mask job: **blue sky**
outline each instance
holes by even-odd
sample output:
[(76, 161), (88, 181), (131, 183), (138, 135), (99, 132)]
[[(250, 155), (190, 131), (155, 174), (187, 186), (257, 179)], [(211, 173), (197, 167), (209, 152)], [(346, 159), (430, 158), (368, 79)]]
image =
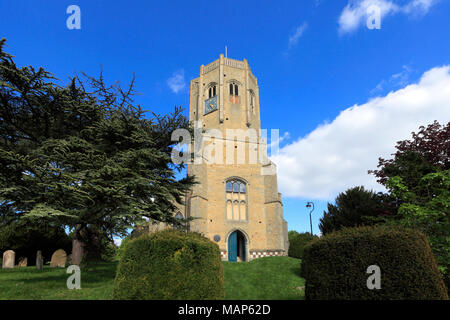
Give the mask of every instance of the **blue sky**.
[[(365, 172), (373, 169), (379, 156), (392, 153), (395, 141), (410, 137), (410, 132), (436, 119), (442, 122), (450, 121), (449, 89), (450, 39), (450, 0), (366, 0), (238, 1), (226, 3), (217, 1), (31, 1), (0, 1), (0, 36), (7, 39), (7, 51), (15, 55), (18, 65), (42, 66), (64, 81), (77, 71), (96, 76), (102, 66), (106, 80), (112, 82), (119, 80), (125, 84), (136, 74), (136, 88), (141, 94), (135, 98), (144, 108), (161, 113), (170, 112), (175, 104), (188, 108), (188, 81), (198, 76), (200, 65), (214, 61), (228, 46), (228, 57), (236, 59), (246, 58), (259, 83), (262, 128), (279, 130), (288, 137), (282, 141), (280, 154), (272, 159), (278, 163), (280, 189), (284, 195), (284, 214), (291, 230), (309, 231), (308, 201), (314, 201), (316, 208), (313, 214), (314, 233), (318, 232), (318, 221), (328, 201), (332, 201), (338, 192), (355, 185), (364, 185), (375, 190), (382, 190)], [(81, 8), (81, 30), (70, 30), (66, 27), (67, 7), (74, 4)], [(381, 15), (381, 29), (367, 29), (367, 8), (371, 5), (379, 6)], [(177, 86), (169, 86), (169, 80), (175, 76)]]

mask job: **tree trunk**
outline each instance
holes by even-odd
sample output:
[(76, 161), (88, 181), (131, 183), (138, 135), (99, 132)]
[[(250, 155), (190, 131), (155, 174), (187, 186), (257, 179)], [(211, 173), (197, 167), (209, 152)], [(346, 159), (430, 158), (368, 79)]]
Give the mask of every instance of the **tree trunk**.
[(74, 234), (72, 242), (72, 260), (71, 264), (76, 265), (80, 265), (83, 259), (84, 253), (84, 244), (81, 238), (80, 230), (82, 226), (78, 225), (75, 228)]
[(101, 251), (102, 253), (101, 238), (100, 233), (94, 228), (88, 228), (90, 229), (86, 229), (86, 233), (87, 241), (85, 245), (85, 257), (87, 261), (101, 261)]

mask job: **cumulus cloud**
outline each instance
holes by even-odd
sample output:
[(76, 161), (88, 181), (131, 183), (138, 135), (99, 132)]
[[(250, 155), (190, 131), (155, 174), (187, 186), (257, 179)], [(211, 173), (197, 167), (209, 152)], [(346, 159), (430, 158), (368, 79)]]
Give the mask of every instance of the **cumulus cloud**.
[(349, 0), (348, 4), (342, 11), (338, 21), (339, 25), (339, 31), (341, 34), (346, 33), (350, 33), (356, 30), (361, 25), (365, 25), (367, 18), (372, 14), (368, 11), (373, 5), (379, 8), (382, 19), (390, 15), (401, 13), (408, 15), (417, 16), (426, 14), (429, 10), (438, 0), (410, 0), (402, 5), (401, 3), (397, 4), (400, 1), (386, 0)]
[(302, 25), (298, 26), (293, 34), (289, 37), (288, 46), (290, 48), (298, 44), (299, 39), (304, 33), (307, 27), (307, 23), (305, 21)]
[(173, 73), (172, 77), (170, 77), (167, 81), (167, 83), (170, 89), (176, 94), (183, 90), (186, 86), (186, 82), (183, 68)]
[(280, 191), (286, 196), (295, 197), (303, 197), (326, 200), (333, 200), (336, 195), (350, 187), (361, 185), (373, 190), (380, 191), (384, 190), (367, 171), (376, 168), (379, 157), (390, 158), (395, 149), (396, 142), (401, 140), (410, 139), (412, 131), (418, 131), (419, 126), (431, 124), (435, 119), (442, 123), (450, 122), (450, 65), (432, 69), (424, 73), (418, 83), (412, 84), (381, 97), (376, 97), (361, 105), (355, 105), (342, 111), (332, 122), (321, 125), (306, 136), (281, 148), (278, 154), (271, 157), (278, 167), (278, 178)]

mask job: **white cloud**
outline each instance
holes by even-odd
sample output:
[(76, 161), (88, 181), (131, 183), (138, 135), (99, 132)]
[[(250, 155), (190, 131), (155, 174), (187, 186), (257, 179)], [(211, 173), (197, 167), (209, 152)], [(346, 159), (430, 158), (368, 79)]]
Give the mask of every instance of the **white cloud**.
[(268, 149), (272, 150), (278, 148), (279, 148), (280, 144), (284, 141), (290, 138), (290, 133), (288, 132), (284, 132), (282, 136), (270, 141), (270, 144), (268, 145)]
[(379, 157), (390, 158), (395, 149), (396, 142), (401, 140), (410, 139), (412, 130), (417, 132), (419, 126), (429, 124), (436, 120), (442, 123), (450, 122), (450, 66), (443, 66), (425, 72), (418, 83), (409, 85), (385, 96), (372, 99), (361, 105), (355, 105), (342, 111), (332, 122), (321, 125), (306, 136), (281, 148), (279, 154), (270, 158), (278, 165), (278, 177), (280, 190), (285, 196), (296, 197), (303, 197), (326, 200), (333, 200), (336, 195), (350, 187), (361, 185), (373, 190), (384, 190), (382, 186), (377, 183), (375, 177), (366, 172), (371, 169), (376, 169)]
[(183, 90), (186, 86), (186, 82), (183, 68), (173, 73), (172, 77), (170, 77), (167, 81), (167, 83), (171, 90), (176, 94)]
[(356, 30), (361, 25), (365, 25), (368, 15), (367, 10), (372, 6), (376, 6), (380, 9), (381, 19), (385, 18), (386, 16), (401, 13), (414, 16), (427, 14), (429, 10), (438, 0), (410, 0), (405, 4), (396, 4), (400, 1), (388, 0), (349, 0), (348, 4), (342, 11), (338, 21), (339, 25), (339, 31), (341, 34), (346, 33), (350, 33)]
[(378, 94), (384, 90), (388, 88), (397, 89), (401, 87), (403, 87), (407, 85), (409, 81), (409, 78), (413, 70), (409, 67), (409, 66), (405, 65), (402, 67), (402, 71), (392, 75), (388, 80), (383, 79), (383, 80), (379, 82), (375, 88), (370, 91), (371, 95), (376, 94)]
[(435, 3), (439, 0), (413, 0), (403, 7), (403, 11), (408, 14), (408, 13), (419, 14), (426, 14), (432, 5), (437, 4)]
[(298, 42), (300, 37), (302, 36), (305, 31), (307, 27), (307, 23), (305, 21), (303, 24), (297, 27), (295, 31), (289, 38), (289, 41), (288, 45), (290, 49), (293, 46), (297, 45)]

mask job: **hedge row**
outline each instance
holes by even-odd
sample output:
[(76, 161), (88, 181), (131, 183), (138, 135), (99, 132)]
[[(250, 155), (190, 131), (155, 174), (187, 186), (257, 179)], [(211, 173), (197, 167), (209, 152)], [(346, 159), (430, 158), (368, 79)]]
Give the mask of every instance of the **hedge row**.
[[(440, 273), (426, 237), (418, 231), (380, 226), (375, 227), (366, 227), (350, 228), (329, 234), (314, 242), (305, 248), (301, 268), (301, 274), (306, 280), (305, 294), (307, 299), (356, 299), (360, 300), (371, 299), (398, 299), (402, 300), (427, 299), (448, 299), (447, 292)], [(368, 266), (377, 265), (381, 272), (381, 289), (368, 289), (367, 282), (371, 274), (367, 273)]]
[(294, 235), (290, 238), (289, 245), (288, 256), (300, 259), (302, 259), (303, 255), (304, 248), (314, 239), (318, 239), (318, 237), (316, 236), (311, 235), (311, 233), (301, 233), (299, 234)]

